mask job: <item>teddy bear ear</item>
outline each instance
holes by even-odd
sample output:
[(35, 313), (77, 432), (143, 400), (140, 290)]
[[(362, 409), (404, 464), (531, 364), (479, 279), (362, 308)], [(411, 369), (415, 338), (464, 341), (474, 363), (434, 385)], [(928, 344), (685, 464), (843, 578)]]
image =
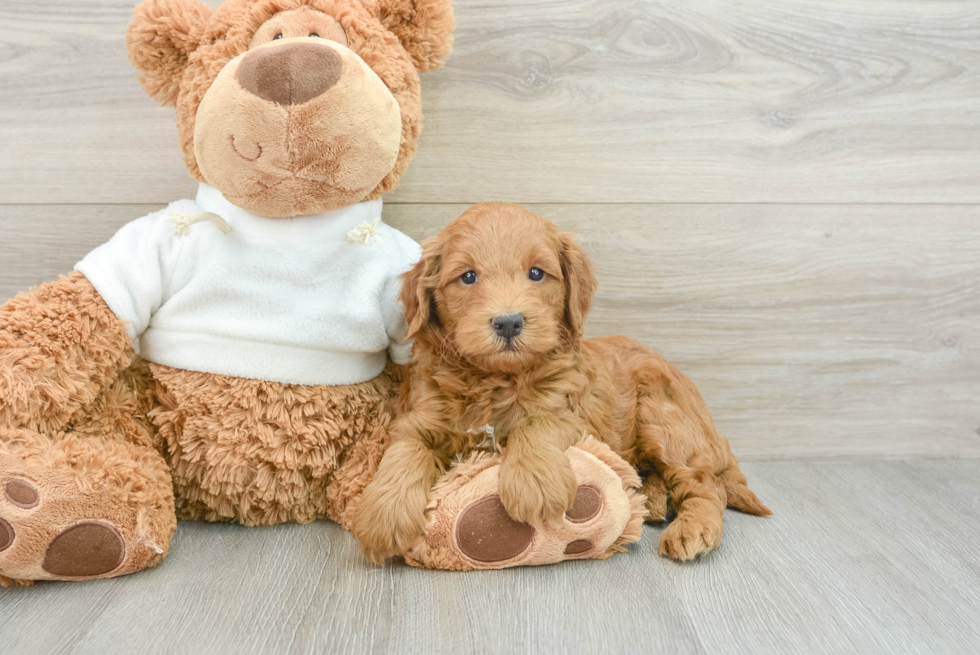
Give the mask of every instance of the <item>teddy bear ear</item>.
[(134, 16), (127, 29), (126, 44), (130, 61), (137, 70), (139, 79), (145, 91), (163, 105), (173, 105), (176, 101), (182, 76), (188, 62), (188, 56), (199, 46), (211, 14), (210, 8), (197, 0), (146, 0), (135, 8)]
[(396, 35), (413, 60), (416, 68), (420, 73), (435, 69), (443, 65), (444, 59), (451, 51), (453, 30), (455, 26), (451, 0), (377, 0), (376, 4), (380, 20), (385, 27)]

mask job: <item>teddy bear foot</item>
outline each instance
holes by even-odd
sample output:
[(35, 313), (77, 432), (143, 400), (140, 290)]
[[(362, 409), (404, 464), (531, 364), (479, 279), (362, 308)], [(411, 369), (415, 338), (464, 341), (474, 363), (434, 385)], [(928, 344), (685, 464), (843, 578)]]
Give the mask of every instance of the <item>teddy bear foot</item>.
[[(162, 494), (164, 502), (155, 507), (143, 504), (150, 481), (130, 481), (130, 488), (117, 486), (109, 476), (70, 466), (66, 457), (58, 458), (56, 446), (49, 457), (22, 457), (0, 452), (0, 586), (24, 585), (34, 580), (79, 580), (116, 576), (152, 566), (164, 556), (176, 523), (172, 507), (172, 492)], [(165, 500), (170, 496), (169, 519)]]
[(414, 566), (454, 570), (494, 569), (514, 566), (548, 564), (568, 559), (604, 559), (640, 538), (643, 521), (646, 515), (645, 498), (639, 493), (640, 481), (633, 469), (607, 446), (589, 437), (566, 451), (579, 484), (575, 501), (560, 527), (539, 531), (508, 516), (497, 493), (500, 457), (481, 453), (457, 465), (437, 484), (427, 510), (427, 526), (424, 538), (405, 555), (406, 562)]

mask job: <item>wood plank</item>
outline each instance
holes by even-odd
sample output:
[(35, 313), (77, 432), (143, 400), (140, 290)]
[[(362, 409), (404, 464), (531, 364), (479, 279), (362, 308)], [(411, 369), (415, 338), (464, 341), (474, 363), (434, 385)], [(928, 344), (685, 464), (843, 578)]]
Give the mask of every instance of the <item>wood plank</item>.
[(726, 515), (725, 565), (692, 567), (675, 578), (680, 603), (687, 609), (707, 652), (772, 653), (823, 653), (976, 652), (980, 644), (977, 548), (978, 485), (974, 461), (910, 461), (902, 462), (843, 462), (758, 464), (746, 467), (751, 486), (774, 505), (775, 521), (753, 521), (750, 517)]
[[(600, 288), (588, 327), (589, 335), (626, 334), (664, 353), (699, 385), (721, 429), (741, 457), (758, 459), (980, 455), (980, 214), (980, 206), (624, 205), (533, 205), (533, 209), (577, 234), (597, 265)], [(124, 224), (157, 206), (0, 206), (0, 299), (57, 276)], [(435, 233), (465, 209), (463, 205), (391, 205), (385, 209), (387, 220), (418, 240)]]
[[(601, 0), (501, 0), (493, 3), (457, 0), (457, 48), (445, 68), (424, 77), (425, 128), (417, 159), (394, 198), (401, 202), (472, 202), (495, 199), (529, 202), (980, 202), (980, 9), (973, 0), (829, 2), (798, 0), (608, 2)], [(173, 114), (143, 95), (125, 57), (123, 39), (133, 0), (6, 0), (0, 12), (0, 146), (0, 200), (19, 203), (163, 203), (193, 190), (177, 151)]]
[(980, 486), (973, 461), (756, 462), (745, 467), (751, 483), (777, 513), (765, 520), (728, 511), (723, 548), (700, 562), (682, 566), (656, 556), (659, 527), (646, 526), (642, 541), (611, 560), (468, 574), (416, 570), (394, 562), (381, 569), (365, 562), (348, 533), (332, 523), (261, 528), (181, 523), (168, 559), (153, 570), (118, 579), (85, 583), (42, 583), (30, 589), (0, 591), (0, 640), (10, 652), (77, 653), (148, 652), (266, 653), (270, 652), (429, 653), (622, 653), (642, 651), (679, 653), (976, 652), (980, 647), (980, 548)]
[(78, 261), (94, 248), (108, 240), (125, 223), (160, 209), (166, 205), (0, 205), (0, 299), (5, 300), (20, 292), (69, 272)]

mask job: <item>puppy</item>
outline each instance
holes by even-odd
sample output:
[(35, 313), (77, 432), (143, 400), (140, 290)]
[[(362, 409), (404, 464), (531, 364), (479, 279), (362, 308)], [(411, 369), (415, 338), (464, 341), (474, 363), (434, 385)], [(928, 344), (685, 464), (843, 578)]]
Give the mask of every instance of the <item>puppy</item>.
[(669, 503), (677, 515), (660, 537), (660, 555), (686, 561), (720, 546), (725, 506), (760, 516), (772, 513), (749, 489), (725, 438), (718, 434), (705, 404), (694, 384), (657, 353), (626, 337), (581, 338), (596, 284), (590, 261), (571, 235), (519, 205), (495, 202), (473, 206), (438, 235), (424, 242), (422, 259), (405, 275), (401, 298), (414, 342), (414, 357), (402, 389), (403, 412), (391, 425), (393, 441), (360, 502), (352, 530), (366, 555), (376, 561), (405, 552), (423, 533), (428, 491), (456, 456), (466, 456), (485, 437), (474, 429), (490, 424), (504, 451), (499, 473), (499, 496), (509, 516), (540, 529), (559, 523), (574, 501), (577, 484), (564, 451), (588, 433), (602, 440), (640, 472), (651, 518), (665, 520)]

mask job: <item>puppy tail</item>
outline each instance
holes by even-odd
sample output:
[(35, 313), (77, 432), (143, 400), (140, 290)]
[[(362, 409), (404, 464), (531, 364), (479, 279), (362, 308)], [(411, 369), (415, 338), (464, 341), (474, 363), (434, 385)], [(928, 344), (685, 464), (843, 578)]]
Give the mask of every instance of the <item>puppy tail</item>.
[(725, 487), (727, 494), (727, 506), (745, 513), (758, 516), (767, 516), (773, 513), (747, 486), (747, 480), (738, 467), (737, 462), (721, 474), (720, 478)]

